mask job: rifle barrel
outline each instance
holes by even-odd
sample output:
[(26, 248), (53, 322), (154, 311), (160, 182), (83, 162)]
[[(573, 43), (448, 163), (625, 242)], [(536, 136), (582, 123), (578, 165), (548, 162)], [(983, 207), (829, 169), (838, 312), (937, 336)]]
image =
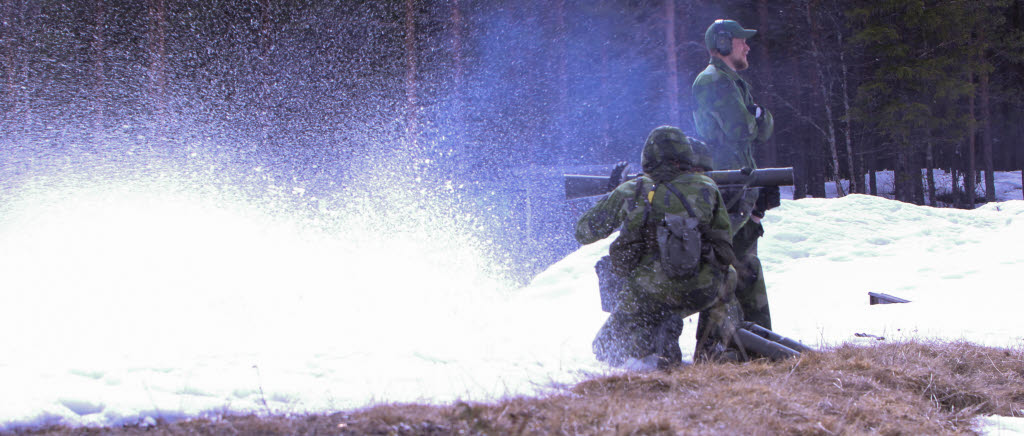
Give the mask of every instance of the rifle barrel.
[[(753, 187), (794, 185), (793, 167), (784, 167), (782, 168), (765, 168), (755, 170), (748, 175), (739, 170), (712, 171), (705, 173), (719, 185), (746, 185)], [(577, 175), (565, 174), (565, 183), (566, 199), (573, 199), (601, 195), (610, 192), (609, 186), (610, 176)], [(625, 176), (624, 181), (640, 176), (636, 175)]]

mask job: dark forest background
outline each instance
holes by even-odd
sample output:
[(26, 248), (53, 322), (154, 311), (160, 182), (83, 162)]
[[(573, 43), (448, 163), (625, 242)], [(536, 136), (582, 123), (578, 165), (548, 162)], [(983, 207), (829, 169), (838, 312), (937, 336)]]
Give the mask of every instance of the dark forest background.
[[(790, 0), (390, 0), (368, 1), (254, 0), (0, 0), (0, 117), (4, 187), (13, 189), (40, 173), (151, 165), (154, 158), (181, 168), (200, 167), (232, 183), (244, 182), (260, 189), (300, 187), (304, 198), (357, 195), (389, 179), (393, 189), (423, 192), (423, 198), (445, 201), (453, 214), (473, 214), (472, 227), (501, 247), (511, 272), (525, 278), (576, 248), (570, 224), (590, 203), (559, 198), (563, 171), (606, 172), (615, 161), (637, 162), (645, 135), (654, 127), (670, 123), (693, 133), (691, 83), (709, 60), (702, 34), (715, 18), (732, 18), (760, 32), (751, 40), (750, 69), (742, 73), (753, 85), (755, 98), (776, 115), (775, 139), (757, 151), (759, 166), (794, 166), (798, 177), (795, 197), (824, 197), (826, 181), (849, 180), (840, 193), (879, 193), (873, 171), (894, 170), (893, 198), (901, 201), (969, 207), (994, 198), (992, 172), (1024, 168), (1024, 0)], [(936, 183), (933, 168), (952, 174), (952, 183)]]

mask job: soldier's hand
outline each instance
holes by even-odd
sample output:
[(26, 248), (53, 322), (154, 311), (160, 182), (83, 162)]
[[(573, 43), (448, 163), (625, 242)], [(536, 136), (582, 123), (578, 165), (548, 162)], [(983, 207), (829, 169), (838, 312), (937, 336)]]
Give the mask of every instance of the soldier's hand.
[(766, 187), (762, 187), (759, 193), (759, 196), (755, 204), (755, 212), (760, 212), (760, 216), (763, 217), (766, 211), (781, 205), (781, 193), (778, 186), (768, 186)]
[(762, 121), (764, 117), (765, 113), (762, 107), (756, 104), (752, 104), (747, 108), (750, 114), (754, 116), (756, 121)]
[(608, 186), (608, 191), (614, 190), (622, 181), (624, 175), (628, 166), (628, 162), (622, 161), (616, 164), (611, 173)]

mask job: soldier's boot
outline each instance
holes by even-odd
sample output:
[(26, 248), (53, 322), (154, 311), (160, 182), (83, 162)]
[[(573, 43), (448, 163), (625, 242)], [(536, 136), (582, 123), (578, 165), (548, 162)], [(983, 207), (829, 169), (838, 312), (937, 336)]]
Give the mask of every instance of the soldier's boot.
[(639, 372), (647, 372), (656, 370), (661, 368), (663, 359), (655, 353), (656, 354), (651, 354), (642, 358), (629, 357), (621, 366), (624, 370)]
[(699, 338), (695, 348), (694, 357), (694, 362), (743, 362), (751, 359), (745, 349), (741, 346), (737, 336), (737, 327), (741, 321), (741, 313), (738, 305), (734, 301), (721, 307), (708, 310), (709, 316), (702, 318), (707, 324), (704, 331), (709, 333)]
[(733, 291), (736, 285), (736, 271), (730, 267), (726, 280), (722, 284), (718, 300), (710, 307), (700, 313), (697, 330), (698, 334), (694, 355), (694, 362), (740, 362), (748, 360), (748, 356), (736, 339), (736, 333), (742, 321), (743, 313)]
[(679, 339), (683, 329), (684, 323), (683, 317), (678, 314), (673, 313), (665, 318), (655, 329), (653, 338), (654, 346), (658, 357), (657, 368), (664, 369), (674, 368), (682, 365), (682, 353), (679, 344)]

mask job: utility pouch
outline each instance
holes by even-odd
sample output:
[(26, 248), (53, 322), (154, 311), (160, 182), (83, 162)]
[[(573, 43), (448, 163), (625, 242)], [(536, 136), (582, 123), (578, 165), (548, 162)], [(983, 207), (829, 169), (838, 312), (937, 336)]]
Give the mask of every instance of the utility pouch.
[(736, 263), (736, 257), (733, 249), (731, 236), (728, 231), (705, 229), (704, 233), (705, 237), (704, 254), (706, 260), (724, 270), (728, 269), (729, 266)]
[[(662, 267), (667, 276), (673, 279), (687, 279), (695, 275), (700, 269), (702, 258), (700, 220), (685, 196), (670, 184), (665, 184), (666, 188), (681, 202), (689, 215), (666, 214), (658, 224), (655, 233)], [(666, 210), (668, 205), (668, 195), (665, 199)]]
[(610, 256), (604, 256), (599, 260), (595, 266), (599, 286), (601, 306), (602, 311), (610, 313), (614, 310), (618, 303), (618, 295), (625, 285), (625, 279), (612, 271), (612, 264)]
[(629, 277), (634, 269), (638, 267), (643, 256), (648, 250), (648, 244), (642, 228), (647, 221), (651, 211), (650, 204), (645, 201), (643, 209), (638, 209), (639, 203), (643, 201), (644, 185), (642, 178), (634, 188), (634, 198), (625, 222), (620, 230), (619, 236), (612, 242), (609, 248), (610, 264), (610, 271), (620, 277)]
[(701, 233), (698, 228), (699, 220), (694, 217), (685, 217), (677, 215), (666, 215), (657, 227), (656, 234), (662, 267), (666, 274), (672, 279), (688, 279), (698, 272), (701, 262)]
[(641, 259), (647, 250), (647, 243), (642, 237), (641, 232), (637, 231), (633, 232), (622, 229), (618, 237), (613, 241), (609, 247), (609, 257), (610, 271), (615, 274), (621, 277), (627, 277), (639, 266)]

